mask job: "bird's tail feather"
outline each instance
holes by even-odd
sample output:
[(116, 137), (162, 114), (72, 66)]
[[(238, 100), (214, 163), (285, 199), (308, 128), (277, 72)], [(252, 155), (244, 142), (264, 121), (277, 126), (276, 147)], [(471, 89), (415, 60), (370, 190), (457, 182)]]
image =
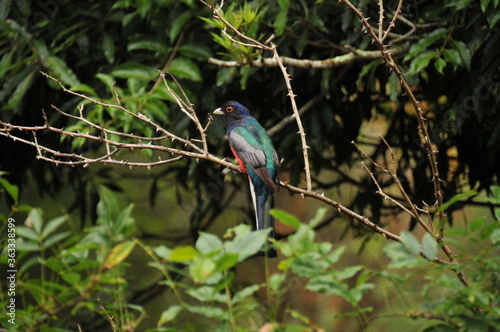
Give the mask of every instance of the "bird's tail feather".
[[(274, 219), (269, 213), (270, 209), (274, 208), (274, 198), (272, 193), (259, 194), (255, 192), (253, 184), (250, 182), (251, 192), (255, 210), (256, 220), (256, 229), (259, 230), (271, 228), (269, 237), (275, 238), (275, 230)], [(258, 253), (259, 256), (276, 257), (277, 255), (276, 251), (273, 245), (270, 241), (267, 241), (265, 245), (263, 250)]]

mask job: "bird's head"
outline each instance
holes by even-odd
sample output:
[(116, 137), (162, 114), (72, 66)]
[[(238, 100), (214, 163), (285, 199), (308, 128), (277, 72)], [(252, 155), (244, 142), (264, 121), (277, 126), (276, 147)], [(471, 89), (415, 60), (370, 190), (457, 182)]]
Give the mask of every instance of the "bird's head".
[(213, 113), (213, 114), (218, 115), (222, 115), (224, 118), (236, 120), (251, 116), (247, 108), (239, 103), (235, 101), (225, 101), (221, 106), (221, 107), (216, 109)]

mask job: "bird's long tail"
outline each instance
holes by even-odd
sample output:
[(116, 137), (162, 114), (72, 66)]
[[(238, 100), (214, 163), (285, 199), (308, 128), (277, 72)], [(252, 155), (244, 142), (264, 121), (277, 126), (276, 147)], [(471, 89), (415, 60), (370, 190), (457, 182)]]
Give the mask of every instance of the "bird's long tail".
[[(250, 188), (254, 205), (255, 212), (256, 218), (256, 229), (259, 230), (271, 228), (271, 233), (270, 231), (269, 237), (275, 238), (275, 230), (274, 219), (269, 213), (270, 209), (274, 208), (274, 198), (272, 194), (266, 190), (262, 193), (256, 192), (254, 186), (250, 180)], [(257, 254), (261, 256), (266, 256), (272, 258), (277, 256), (276, 250), (270, 241), (267, 241), (262, 251)]]

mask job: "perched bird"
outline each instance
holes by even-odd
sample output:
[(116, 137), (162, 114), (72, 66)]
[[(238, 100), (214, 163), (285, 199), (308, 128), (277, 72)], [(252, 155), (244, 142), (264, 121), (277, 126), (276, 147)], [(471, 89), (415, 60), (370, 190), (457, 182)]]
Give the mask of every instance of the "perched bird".
[[(247, 108), (235, 101), (227, 101), (222, 104), (220, 108), (216, 109), (213, 114), (222, 116), (223, 124), (227, 134), (229, 145), (240, 166), (241, 170), (248, 176), (256, 217), (256, 226), (257, 230), (271, 228), (270, 236), (275, 238), (274, 220), (269, 213), (274, 204), (274, 199), (273, 195), (277, 190), (277, 176), (279, 164), (278, 157), (271, 140), (265, 129), (261, 126), (255, 118), (251, 116)], [(259, 252), (259, 255), (270, 257), (276, 257), (276, 250), (270, 246), (268, 242), (266, 250)]]

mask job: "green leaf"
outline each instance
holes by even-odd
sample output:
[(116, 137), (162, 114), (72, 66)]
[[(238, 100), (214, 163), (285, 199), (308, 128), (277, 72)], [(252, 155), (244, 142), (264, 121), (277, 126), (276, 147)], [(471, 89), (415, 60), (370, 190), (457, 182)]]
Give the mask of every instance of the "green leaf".
[(30, 228), (23, 226), (17, 226), (16, 229), (16, 236), (18, 236), (26, 239), (30, 239), (36, 241), (37, 243), (39, 239), (38, 236), (35, 231), (31, 228)]
[(493, 29), (500, 20), (500, 10), (496, 9), (494, 10), (490, 10), (486, 13), (486, 17), (491, 30), (492, 29)]
[(177, 16), (174, 21), (170, 24), (170, 28), (168, 32), (170, 42), (172, 45), (175, 41), (181, 30), (185, 27), (187, 22), (191, 17), (191, 12), (189, 11), (184, 11), (181, 15)]
[(223, 244), (221, 240), (216, 236), (212, 234), (204, 232), (199, 232), (200, 236), (196, 242), (196, 249), (205, 255), (222, 249), (223, 248)]
[(132, 51), (140, 50), (144, 50), (156, 52), (162, 54), (167, 53), (167, 47), (164, 42), (155, 37), (156, 36), (140, 35), (139, 36), (130, 41), (127, 45), (127, 51), (131, 52)]
[(30, 212), (25, 222), (25, 225), (33, 229), (37, 235), (41, 235), (43, 222), (42, 214), (43, 214), (42, 210), (39, 208), (35, 208), (30, 211)]
[(46, 238), (43, 242), (41, 246), (42, 249), (45, 249), (50, 247), (54, 244), (56, 243), (60, 243), (63, 239), (71, 235), (71, 232), (69, 231), (63, 231), (65, 232), (57, 233), (55, 234)]
[(336, 279), (341, 280), (343, 280), (348, 279), (352, 277), (358, 272), (363, 269), (363, 266), (357, 265), (355, 266), (351, 266), (346, 268), (342, 270), (334, 271), (334, 275)]
[(420, 55), (430, 46), (435, 42), (440, 39), (445, 37), (448, 33), (448, 29), (444, 28), (440, 28), (435, 30), (425, 37), (420, 39), (419, 41), (413, 44), (407, 54), (405, 55), (404, 60), (406, 61), (411, 59), (418, 55)]
[(9, 195), (14, 201), (17, 206), (19, 194), (19, 188), (15, 185), (10, 183), (7, 179), (3, 178), (0, 178), (0, 183), (7, 192)]
[(185, 304), (186, 309), (193, 313), (199, 314), (209, 318), (214, 318), (223, 320), (228, 321), (229, 319), (229, 313), (221, 308), (214, 306), (201, 306), (189, 305)]
[(402, 244), (406, 247), (409, 252), (415, 255), (419, 255), (420, 253), (420, 243), (412, 233), (406, 231), (402, 231), (401, 234), (401, 240)]
[(66, 221), (68, 220), (68, 215), (62, 215), (64, 216), (57, 217), (49, 221), (44, 227), (41, 236), (43, 240), (45, 238), (49, 235), (54, 231), (61, 225)]
[(186, 57), (201, 60), (206, 60), (210, 57), (212, 56), (211, 50), (207, 47), (202, 45), (196, 44), (183, 44), (179, 49), (180, 54), (181, 54)]
[(64, 264), (59, 260), (54, 257), (50, 257), (42, 263), (44, 265), (50, 269), (56, 272), (61, 272), (66, 268)]
[(455, 69), (460, 65), (461, 61), (460, 54), (457, 50), (453, 49), (445, 49), (443, 52), (444, 58), (447, 62), (452, 64)]
[[(6, 109), (10, 109), (16, 106), (21, 100), (25, 95), (26, 92), (31, 85), (34, 76), (34, 72), (31, 72), (23, 78), (21, 82), (17, 83), (16, 88), (12, 94), (7, 102), (7, 104), (3, 106)], [(17, 204), (17, 199), (16, 202)]]
[(111, 71), (111, 75), (121, 78), (127, 79), (131, 78), (144, 81), (148, 81), (152, 79), (156, 76), (156, 71), (151, 68), (144, 65), (133, 62), (127, 62), (117, 66)]
[(425, 233), (422, 240), (422, 250), (424, 254), (427, 259), (432, 261), (436, 259), (437, 258), (438, 248), (438, 244), (434, 237), (430, 234), (429, 233)]
[(190, 263), (189, 268), (189, 274), (193, 280), (197, 283), (204, 283), (207, 279), (211, 277), (214, 272), (216, 268), (216, 264), (209, 258), (199, 256)]
[(314, 228), (322, 221), (323, 221), (325, 215), (328, 210), (328, 208), (324, 207), (320, 207), (322, 208), (317, 209), (316, 214), (313, 219), (309, 222), (309, 227)]
[(238, 303), (242, 301), (246, 298), (257, 292), (260, 288), (260, 285), (252, 285), (247, 287), (246, 287), (235, 294), (231, 301), (234, 304)]
[(182, 307), (178, 305), (172, 305), (172, 306), (167, 309), (168, 310), (163, 311), (157, 324), (158, 327), (163, 325), (175, 319), (181, 311)]
[(316, 276), (325, 272), (326, 268), (324, 264), (320, 260), (316, 259), (310, 255), (302, 255), (297, 257), (292, 261), (291, 266), (291, 270), (298, 276), (304, 278), (311, 278)]
[(444, 74), (444, 72), (443, 71), (447, 64), (445, 60), (441, 58), (437, 58), (434, 63), (434, 65), (436, 69), (440, 74)]
[(168, 70), (173, 76), (188, 79), (194, 81), (202, 81), (201, 73), (197, 65), (189, 59), (180, 57), (173, 60)]
[(432, 59), (436, 56), (437, 52), (435, 51), (427, 51), (425, 52), (420, 54), (414, 58), (409, 67), (407, 73), (407, 75), (413, 75), (418, 73), (425, 69), (429, 64)]
[(240, 262), (253, 255), (260, 251), (266, 242), (270, 231), (270, 228), (265, 230), (252, 231), (247, 234), (243, 235), (236, 235), (234, 239), (230, 241), (224, 243), (225, 248), (228, 253), (238, 254)]
[(159, 245), (161, 246), (154, 247), (153, 250), (155, 254), (159, 257), (164, 259), (168, 259), (170, 255), (172, 250), (167, 247), (164, 245)]
[(491, 0), (481, 0), (480, 3), (482, 12), (485, 13), (486, 13), (487, 8)]
[(191, 246), (187, 245), (189, 246), (179, 246), (174, 248), (171, 252), (169, 258), (170, 261), (177, 262), (183, 262), (191, 260), (197, 257), (199, 253), (196, 249)]
[(460, 56), (461, 62), (462, 65), (468, 69), (470, 69), (471, 57), (471, 53), (469, 49), (465, 43), (461, 41), (453, 40), (452, 44), (454, 47), (458, 52)]
[(108, 63), (112, 64), (114, 61), (115, 49), (115, 45), (113, 39), (110, 34), (106, 33), (104, 33), (103, 38), (103, 52), (105, 57), (108, 62)]
[(104, 264), (105, 265), (109, 268), (115, 267), (125, 260), (129, 255), (131, 253), (135, 246), (135, 242), (133, 241), (127, 241), (119, 244), (113, 248), (106, 258), (106, 260)]
[(466, 192), (455, 195), (449, 200), (440, 206), (440, 208), (436, 211), (439, 212), (444, 211), (454, 204), (462, 199), (472, 197), (472, 196), (476, 196), (478, 193), (475, 191), (471, 190)]
[(81, 277), (79, 273), (75, 272), (68, 272), (61, 274), (62, 279), (71, 285), (75, 285), (79, 283), (81, 279)]
[(297, 230), (300, 226), (301, 224), (298, 218), (282, 210), (278, 209), (271, 209), (270, 212), (271, 216), (272, 216), (281, 223), (285, 225), (289, 226)]
[(383, 249), (384, 253), (391, 259), (391, 263), (389, 265), (390, 268), (410, 268), (420, 266), (426, 264), (425, 260), (420, 259), (408, 251), (402, 243), (392, 242), (386, 245)]
[(94, 76), (103, 82), (107, 88), (108, 92), (110, 92), (112, 95), (113, 93), (113, 87), (115, 80), (113, 76), (107, 74), (101, 73), (99, 73)]
[(476, 231), (482, 227), (486, 221), (486, 217), (482, 217), (484, 218), (479, 218), (474, 220), (470, 223), (469, 228), (471, 232), (475, 232)]
[(490, 239), (494, 245), (496, 245), (500, 244), (500, 227), (498, 227), (491, 233), (490, 238)]
[(60, 80), (62, 83), (71, 87), (80, 84), (80, 82), (75, 74), (62, 59), (54, 55), (50, 55), (45, 59), (44, 63), (49, 69), (51, 75)]

